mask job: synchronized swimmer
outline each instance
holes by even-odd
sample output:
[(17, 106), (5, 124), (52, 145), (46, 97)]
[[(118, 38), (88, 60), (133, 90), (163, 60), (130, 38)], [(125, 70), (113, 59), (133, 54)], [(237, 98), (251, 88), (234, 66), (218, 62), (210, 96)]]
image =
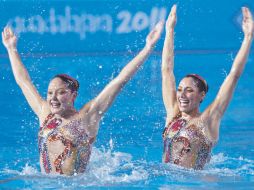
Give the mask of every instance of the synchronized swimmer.
[(163, 29), (163, 23), (159, 22), (146, 38), (146, 45), (135, 58), (126, 65), (117, 77), (106, 86), (99, 95), (82, 107), (79, 111), (74, 108), (74, 102), (76, 98), (79, 86), (79, 82), (75, 79), (65, 74), (58, 74), (49, 83), (46, 101), (41, 97), (32, 82), (26, 69), (22, 63), (17, 50), (17, 39), (13, 32), (10, 28), (6, 27), (2, 34), (3, 43), (7, 50), (11, 64), (12, 70), (16, 81), (23, 93), (30, 106), (39, 119), (40, 127), (38, 136), (39, 140), (40, 163), (41, 171), (46, 173), (72, 175), (84, 172), (88, 163), (90, 157), (92, 145), (96, 138), (98, 132), (100, 120), (104, 114), (111, 105), (122, 88), (128, 82), (138, 69), (145, 61), (153, 49), (161, 34)]
[[(79, 82), (70, 76), (65, 74), (58, 74), (49, 82), (46, 100), (41, 97), (31, 80), (28, 72), (22, 62), (17, 49), (17, 38), (13, 32), (9, 27), (5, 27), (2, 33), (2, 41), (7, 50), (11, 64), (13, 74), (18, 85), (22, 91), (31, 108), (38, 117), (40, 124), (38, 136), (38, 141), (40, 157), (40, 166), (43, 173), (72, 175), (85, 172), (90, 157), (92, 145), (96, 138), (98, 132), (100, 120), (104, 114), (111, 105), (123, 87), (127, 83), (149, 56), (160, 36), (164, 27), (164, 23), (160, 22), (155, 27), (147, 36), (145, 46), (134, 59), (129, 62), (122, 70), (119, 75), (106, 86), (99, 95), (89, 102), (85, 104), (80, 110), (76, 110), (74, 106), (74, 102), (77, 96), (79, 87)], [(174, 30), (176, 23), (176, 5), (174, 5), (171, 10), (165, 25), (166, 33), (162, 55), (162, 93), (167, 115), (165, 128), (163, 134), (164, 147), (163, 158), (163, 163), (172, 163), (186, 168), (203, 169), (205, 164), (209, 162), (212, 148), (218, 140), (220, 123), (222, 117), (232, 97), (236, 85), (239, 78), (242, 73), (248, 57), (254, 33), (254, 25), (251, 13), (248, 8), (242, 7), (243, 21), (242, 26), (244, 37), (241, 47), (235, 59), (229, 74), (223, 83), (214, 101), (201, 113), (199, 108), (208, 91), (208, 84), (202, 77), (197, 74), (188, 74), (181, 80), (179, 85), (176, 89), (175, 79), (173, 71), (174, 67)]]
[(243, 18), (242, 27), (244, 34), (242, 45), (235, 59), (230, 72), (224, 81), (214, 101), (201, 113), (199, 110), (200, 104), (205, 97), (208, 90), (208, 84), (202, 77), (197, 74), (188, 74), (181, 80), (179, 85), (176, 89), (175, 79), (173, 71), (174, 65), (174, 30), (176, 22), (176, 4), (172, 8), (166, 23), (166, 34), (162, 56), (162, 89), (163, 99), (167, 115), (165, 128), (163, 134), (164, 147), (163, 158), (163, 163), (170, 163), (179, 165), (186, 168), (203, 169), (205, 164), (209, 162), (212, 148), (218, 140), (220, 123), (222, 117), (231, 99), (236, 85), (239, 78), (242, 73), (248, 57), (254, 33), (254, 25), (251, 13), (248, 8), (244, 7), (242, 9)]

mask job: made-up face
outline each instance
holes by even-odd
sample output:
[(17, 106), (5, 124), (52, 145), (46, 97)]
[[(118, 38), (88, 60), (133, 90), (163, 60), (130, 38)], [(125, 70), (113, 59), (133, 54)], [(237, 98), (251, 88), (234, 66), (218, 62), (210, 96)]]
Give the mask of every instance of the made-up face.
[(193, 112), (193, 111), (197, 111), (198, 113), (200, 103), (203, 99), (205, 95), (205, 93), (204, 92), (200, 92), (194, 79), (190, 77), (185, 77), (187, 78), (183, 78), (180, 83), (177, 90), (177, 98), (178, 106), (180, 111), (189, 114)]
[(47, 99), (48, 105), (49, 103), (50, 109), (52, 114), (58, 114), (60, 115), (69, 110), (73, 109), (73, 103), (76, 97), (76, 92), (72, 92), (68, 87), (66, 83), (59, 78), (54, 78), (50, 83), (48, 87)]

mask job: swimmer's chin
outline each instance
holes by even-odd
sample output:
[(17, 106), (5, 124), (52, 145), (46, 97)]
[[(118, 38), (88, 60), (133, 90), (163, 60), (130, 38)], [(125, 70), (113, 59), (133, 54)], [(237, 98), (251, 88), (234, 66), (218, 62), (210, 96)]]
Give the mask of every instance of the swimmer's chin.
[(61, 115), (61, 112), (62, 114), (64, 110), (60, 107), (54, 107), (50, 106), (50, 110), (52, 114), (57, 114)]
[(186, 112), (190, 111), (189, 104), (188, 103), (184, 103), (178, 102), (178, 107), (181, 112)]

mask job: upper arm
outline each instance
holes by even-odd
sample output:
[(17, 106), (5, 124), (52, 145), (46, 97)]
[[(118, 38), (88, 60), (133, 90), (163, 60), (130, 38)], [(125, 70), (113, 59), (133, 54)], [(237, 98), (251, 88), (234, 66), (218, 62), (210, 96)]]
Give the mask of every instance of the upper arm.
[(237, 81), (238, 77), (234, 75), (231, 72), (224, 81), (215, 99), (209, 107), (203, 112), (204, 118), (206, 118), (208, 122), (208, 129), (210, 132), (212, 136), (218, 136), (219, 132), (219, 128), (221, 119), (227, 108), (229, 104), (233, 94)]
[(176, 90), (175, 78), (173, 72), (169, 72), (169, 71), (165, 69), (166, 70), (162, 70), (162, 92), (164, 105), (167, 113), (167, 119), (170, 120), (179, 112), (179, 109), (177, 105)]
[(30, 80), (26, 80), (18, 83), (28, 103), (36, 115), (40, 118), (44, 111), (48, 110), (48, 107), (46, 102), (40, 95), (35, 87)]
[(96, 136), (98, 132), (100, 119), (101, 119), (101, 115), (94, 109), (94, 100), (91, 100), (91, 101), (84, 105), (81, 109), (79, 113), (80, 116), (78, 117), (82, 119), (83, 125), (81, 126), (84, 126), (87, 133), (90, 137), (96, 137)]
[(212, 103), (208, 108), (208, 110), (210, 117), (215, 118), (221, 118), (225, 112), (228, 106), (233, 95), (234, 90), (238, 79), (238, 77), (232, 74), (229, 74), (225, 80), (220, 88), (218, 93), (215, 99)]
[(90, 109), (91, 112), (96, 113), (100, 116), (104, 114), (106, 111), (111, 105), (123, 86), (127, 83), (136, 72), (139, 68), (144, 62), (150, 53), (152, 49), (145, 47), (138, 54), (138, 55), (133, 58), (121, 71), (116, 78), (111, 81), (102, 91), (92, 102)]
[(122, 87), (124, 82), (121, 82), (119, 78), (117, 77), (108, 84), (102, 91), (99, 95), (83, 107), (81, 110), (82, 115), (89, 114), (95, 115), (96, 116), (96, 120), (99, 120), (106, 111), (112, 104), (116, 96), (120, 91)]

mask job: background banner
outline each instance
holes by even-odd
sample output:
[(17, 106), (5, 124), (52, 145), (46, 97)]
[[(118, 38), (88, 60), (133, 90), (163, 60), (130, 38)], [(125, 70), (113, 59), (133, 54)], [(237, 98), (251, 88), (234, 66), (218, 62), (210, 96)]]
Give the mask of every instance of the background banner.
[[(184, 1), (170, 1), (158, 0), (154, 1), (144, 0), (131, 0), (127, 1), (121, 0), (77, 0), (73, 1), (69, 0), (53, 1), (17, 1), (9, 0), (1, 2), (0, 11), (1, 17), (0, 21), (1, 31), (5, 25), (10, 25), (20, 37), (19, 50), (25, 53), (90, 53), (119, 53), (129, 51), (137, 51), (143, 47), (146, 35), (155, 25), (159, 20), (165, 20), (172, 5), (177, 2), (178, 8), (178, 20), (176, 28), (176, 50), (188, 52), (188, 50), (205, 51), (224, 51), (238, 48), (240, 41), (239, 37), (241, 18), (241, 6), (249, 6), (253, 11), (254, 5), (254, 0), (241, 1), (219, 0), (211, 1), (192, 0)], [(156, 49), (161, 51), (163, 40), (163, 35)], [(2, 45), (0, 48), (0, 54), (6, 53)]]

